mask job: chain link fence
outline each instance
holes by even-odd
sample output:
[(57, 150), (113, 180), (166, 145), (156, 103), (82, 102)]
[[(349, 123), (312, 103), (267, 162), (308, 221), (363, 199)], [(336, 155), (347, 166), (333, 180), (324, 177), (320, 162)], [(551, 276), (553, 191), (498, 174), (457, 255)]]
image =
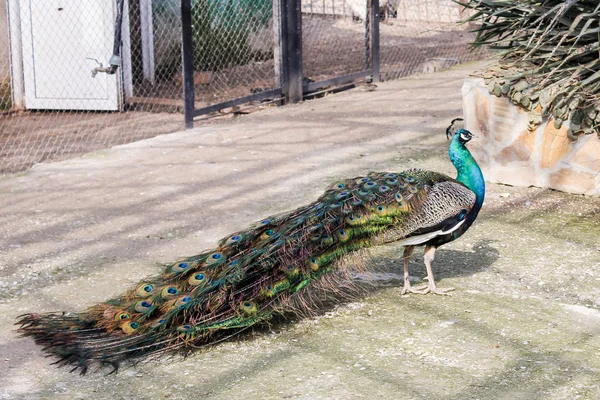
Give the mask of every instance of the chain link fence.
[[(180, 0), (82, 0), (64, 3), (41, 0), (0, 0), (0, 174), (22, 171), (39, 162), (61, 160), (80, 154), (184, 129), (183, 106), (182, 50)], [(280, 87), (278, 19), (274, 19), (273, 0), (194, 0), (192, 4), (195, 109)], [(381, 74), (383, 80), (395, 79), (412, 74), (433, 72), (478, 57), (468, 51), (467, 45), (475, 36), (464, 27), (453, 24), (462, 17), (460, 7), (450, 0), (379, 0), (381, 8), (380, 39)], [(369, 69), (370, 33), (368, 0), (303, 0), (301, 4), (302, 18), (302, 66), (305, 82), (312, 82)], [(119, 68), (111, 74), (115, 38), (121, 36)], [(120, 30), (118, 25), (119, 15), (123, 18)]]

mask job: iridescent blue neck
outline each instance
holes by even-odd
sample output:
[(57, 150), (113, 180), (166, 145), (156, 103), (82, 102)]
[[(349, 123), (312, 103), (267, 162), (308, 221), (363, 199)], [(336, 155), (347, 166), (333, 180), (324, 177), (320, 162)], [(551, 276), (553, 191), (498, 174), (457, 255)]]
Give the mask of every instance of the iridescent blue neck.
[(457, 180), (462, 183), (468, 188), (474, 192), (476, 196), (476, 207), (475, 215), (477, 214), (483, 203), (485, 195), (485, 182), (481, 170), (469, 151), (464, 144), (460, 142), (460, 134), (458, 131), (453, 137), (449, 149), (449, 156), (458, 173)]

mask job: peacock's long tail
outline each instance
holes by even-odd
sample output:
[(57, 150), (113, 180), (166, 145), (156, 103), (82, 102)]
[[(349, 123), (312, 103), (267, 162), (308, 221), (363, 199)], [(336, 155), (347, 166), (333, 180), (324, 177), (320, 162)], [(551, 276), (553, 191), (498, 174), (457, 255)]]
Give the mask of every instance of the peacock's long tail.
[[(19, 317), (20, 333), (34, 338), (49, 353), (59, 357), (57, 364), (70, 366), (85, 373), (91, 365), (110, 365), (116, 369), (125, 360), (137, 360), (151, 356), (183, 352), (233, 336), (248, 328), (268, 321), (278, 314), (310, 311), (314, 306), (311, 300), (315, 288), (333, 293), (342, 292), (351, 286), (342, 275), (357, 263), (348, 262), (348, 256), (382, 243), (406, 240), (412, 245), (423, 235), (432, 236), (427, 227), (438, 229), (446, 221), (464, 213), (466, 204), (473, 204), (474, 195), (460, 183), (443, 174), (420, 170), (408, 170), (397, 174), (376, 173), (335, 183), (314, 203), (291, 212), (267, 218), (242, 231), (221, 239), (217, 248), (179, 261), (167, 267), (162, 274), (147, 279), (118, 297), (92, 307), (85, 312), (70, 314), (27, 314)], [(456, 192), (444, 197), (444, 190), (449, 190), (450, 185)]]

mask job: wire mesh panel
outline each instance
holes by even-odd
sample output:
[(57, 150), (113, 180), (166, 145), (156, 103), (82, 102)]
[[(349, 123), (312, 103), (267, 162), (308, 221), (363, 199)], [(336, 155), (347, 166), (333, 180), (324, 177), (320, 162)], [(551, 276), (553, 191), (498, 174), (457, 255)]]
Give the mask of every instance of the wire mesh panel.
[(194, 57), (194, 75), (196, 108), (207, 106), (214, 103), (245, 96), (276, 87), (273, 49), (274, 38), (273, 17), (273, 4), (271, 0), (195, 0), (192, 5), (192, 22)]
[(485, 53), (476, 54), (469, 51), (468, 44), (474, 40), (475, 34), (470, 32), (471, 26), (456, 24), (462, 19), (467, 17), (466, 10), (451, 0), (379, 0), (381, 8), (380, 38), (381, 58), (381, 76), (382, 80), (396, 79), (417, 73), (430, 73), (445, 69), (459, 63), (483, 57)]
[[(63, 159), (79, 154), (178, 130), (184, 127), (183, 108), (181, 0), (71, 0), (60, 2), (44, 0), (0, 0), (0, 174), (22, 170), (41, 161)], [(300, 37), (293, 40), (279, 32), (290, 27), (290, 9), (298, 16), (296, 6), (273, 7), (275, 0), (194, 0), (191, 4), (191, 30), (193, 59), (192, 78), (196, 112), (211, 110), (230, 104), (266, 97), (281, 87), (282, 81), (289, 87), (291, 67), (283, 59), (293, 59), (297, 53), (286, 46)], [(393, 79), (415, 73), (433, 72), (479, 56), (469, 53), (466, 44), (474, 38), (467, 28), (453, 23), (462, 17), (460, 7), (450, 0), (379, 0), (381, 20), (379, 25), (381, 73), (383, 79)], [(369, 6), (372, 0), (301, 0), (302, 32), (302, 54), (294, 71), (303, 70), (307, 90), (319, 90), (331, 84), (344, 84), (343, 79), (362, 79), (371, 67), (371, 31)], [(301, 83), (299, 72), (294, 82)]]
[(368, 23), (367, 25), (368, 15), (367, 10), (368, 0), (302, 0), (302, 16), (303, 66), (304, 76), (310, 81), (318, 81), (367, 69)]
[(127, 27), (130, 31), (130, 43), (124, 42), (125, 54), (129, 50), (131, 54), (131, 78), (125, 80), (126, 100), (129, 110), (145, 110), (159, 112), (181, 111), (183, 104), (183, 95), (181, 71), (181, 22), (179, 0), (129, 0), (129, 23)]
[[(163, 111), (177, 111), (178, 104), (171, 102), (167, 107), (159, 100), (164, 97), (181, 100), (181, 90), (171, 84), (169, 96), (164, 96), (154, 85), (169, 80), (177, 71), (177, 64), (161, 70), (155, 61), (161, 59), (164, 49), (159, 41), (155, 42), (153, 38), (178, 36), (177, 26), (152, 25), (152, 21), (163, 2), (139, 0), (84, 0), (59, 2), (43, 0), (0, 0), (0, 174), (22, 170), (42, 161), (60, 160), (87, 152), (179, 130), (183, 127), (182, 115)], [(122, 36), (121, 65), (111, 74), (107, 73), (113, 51), (116, 32)], [(118, 14), (122, 16), (122, 31), (115, 28)], [(141, 98), (158, 100), (137, 102)]]

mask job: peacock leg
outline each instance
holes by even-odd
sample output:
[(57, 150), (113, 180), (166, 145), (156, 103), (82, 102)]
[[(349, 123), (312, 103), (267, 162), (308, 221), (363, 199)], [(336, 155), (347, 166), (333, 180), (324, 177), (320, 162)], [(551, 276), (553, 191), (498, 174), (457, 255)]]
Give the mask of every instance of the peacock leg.
[(435, 256), (436, 247), (432, 246), (426, 246), (424, 252), (424, 264), (425, 262), (428, 278), (428, 285), (424, 287), (420, 287), (417, 289), (423, 289), (417, 293), (423, 294), (432, 293), (440, 295), (451, 295), (446, 292), (454, 290), (454, 288), (447, 288), (441, 289), (437, 288), (435, 282), (431, 265), (431, 262), (434, 260)]
[(410, 258), (414, 250), (414, 246), (405, 246), (403, 254), (404, 270), (404, 285), (401, 291), (402, 296), (407, 293), (421, 293), (421, 292), (412, 288), (410, 283), (409, 276), (409, 266)]

